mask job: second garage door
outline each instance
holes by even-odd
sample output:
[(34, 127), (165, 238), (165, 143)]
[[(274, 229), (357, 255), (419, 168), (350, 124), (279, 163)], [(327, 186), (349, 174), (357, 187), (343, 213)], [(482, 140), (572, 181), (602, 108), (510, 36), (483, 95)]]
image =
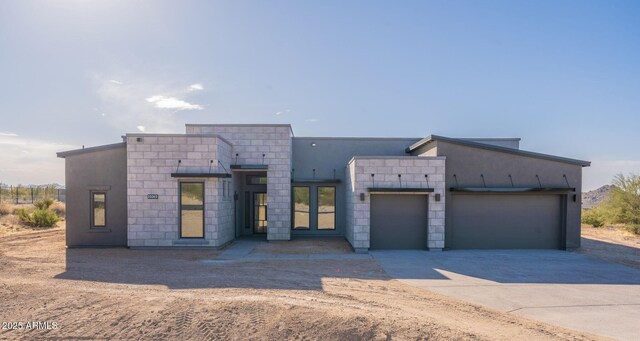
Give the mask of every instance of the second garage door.
[(373, 194), (371, 198), (370, 233), (370, 249), (426, 249), (427, 245), (428, 211), (428, 200), (426, 195), (386, 194)]
[(452, 196), (452, 202), (447, 204), (451, 207), (452, 228), (447, 232), (448, 246), (454, 249), (556, 249), (560, 248), (561, 232), (561, 200), (559, 195), (535, 195), (525, 194), (521, 195), (471, 194), (457, 194)]

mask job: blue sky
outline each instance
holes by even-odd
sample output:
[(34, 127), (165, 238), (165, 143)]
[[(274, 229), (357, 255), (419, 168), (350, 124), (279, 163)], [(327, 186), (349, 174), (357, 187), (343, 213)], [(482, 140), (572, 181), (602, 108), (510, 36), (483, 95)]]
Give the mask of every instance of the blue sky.
[(522, 149), (594, 161), (583, 173), (586, 190), (609, 182), (615, 173), (640, 172), (640, 20), (640, 1), (267, 1), (4, 1), (0, 2), (0, 183), (64, 182), (63, 161), (55, 158), (55, 151), (116, 142), (127, 132), (183, 132), (184, 123), (291, 123), (297, 136), (423, 136), (435, 134), (457, 137), (522, 137)]

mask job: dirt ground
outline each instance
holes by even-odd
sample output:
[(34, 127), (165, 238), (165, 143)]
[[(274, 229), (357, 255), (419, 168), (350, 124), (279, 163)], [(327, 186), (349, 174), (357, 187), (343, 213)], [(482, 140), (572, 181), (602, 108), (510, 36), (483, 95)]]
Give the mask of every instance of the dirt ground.
[(638, 268), (640, 268), (640, 235), (633, 234), (621, 227), (615, 226), (608, 226), (596, 228), (589, 225), (582, 225), (582, 233), (581, 248), (577, 251), (592, 256)]
[[(509, 315), (466, 303), (390, 280), (374, 260), (258, 260), (201, 262), (217, 258), (218, 251), (129, 250), (124, 248), (106, 249), (65, 249), (63, 228), (47, 230), (0, 235), (0, 322), (23, 323), (20, 330), (0, 330), (0, 339), (207, 339), (252, 340), (281, 339), (351, 340), (370, 339), (384, 340), (453, 339), (549, 339), (582, 340), (596, 337)], [(274, 253), (273, 247), (265, 247), (264, 252)], [(39, 322), (37, 330), (28, 321)]]

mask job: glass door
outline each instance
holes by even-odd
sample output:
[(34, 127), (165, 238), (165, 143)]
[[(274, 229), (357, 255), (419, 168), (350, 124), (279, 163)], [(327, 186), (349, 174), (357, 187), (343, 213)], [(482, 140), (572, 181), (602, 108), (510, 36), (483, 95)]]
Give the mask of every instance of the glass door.
[(254, 233), (259, 234), (263, 234), (267, 233), (267, 194), (263, 192), (253, 192), (254, 212)]

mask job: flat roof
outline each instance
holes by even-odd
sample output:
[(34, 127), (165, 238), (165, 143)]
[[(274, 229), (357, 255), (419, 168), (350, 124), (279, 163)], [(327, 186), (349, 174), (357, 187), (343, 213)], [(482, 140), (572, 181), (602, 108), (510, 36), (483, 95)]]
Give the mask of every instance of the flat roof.
[(122, 142), (118, 143), (110, 144), (92, 147), (66, 151), (59, 152), (55, 155), (60, 158), (64, 158), (68, 156), (83, 154), (87, 153), (100, 151), (112, 149), (121, 148), (126, 146), (126, 142)]
[(198, 127), (288, 127), (292, 135), (294, 135), (294, 133), (291, 124), (192, 124), (186, 123), (185, 127), (191, 126)]
[(465, 146), (495, 151), (536, 158), (578, 165), (585, 167), (590, 166), (591, 162), (582, 160), (568, 158), (522, 150), (498, 146), (490, 144), (471, 141), (467, 139), (453, 138), (435, 135), (431, 135), (408, 147), (404, 152), (409, 153), (433, 141), (441, 141)]

